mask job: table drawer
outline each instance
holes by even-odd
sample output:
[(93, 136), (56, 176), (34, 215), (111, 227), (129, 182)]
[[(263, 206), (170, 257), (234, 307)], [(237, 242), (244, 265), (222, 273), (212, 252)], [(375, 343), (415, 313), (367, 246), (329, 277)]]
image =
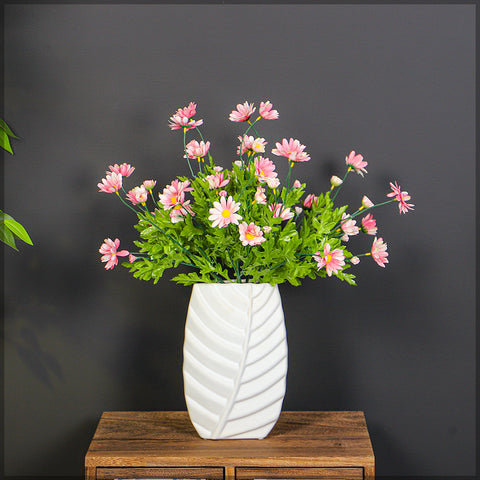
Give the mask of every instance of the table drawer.
[(306, 479), (357, 480), (364, 480), (364, 474), (363, 468), (339, 467), (328, 468), (318, 467), (292, 468), (287, 467), (277, 468), (266, 467), (260, 468), (240, 467), (236, 469), (236, 480), (249, 480), (272, 479)]
[(224, 468), (170, 467), (116, 467), (112, 468), (108, 467), (97, 467), (96, 472), (96, 480), (114, 480), (153, 479), (157, 480), (166, 479), (187, 479), (224, 480)]

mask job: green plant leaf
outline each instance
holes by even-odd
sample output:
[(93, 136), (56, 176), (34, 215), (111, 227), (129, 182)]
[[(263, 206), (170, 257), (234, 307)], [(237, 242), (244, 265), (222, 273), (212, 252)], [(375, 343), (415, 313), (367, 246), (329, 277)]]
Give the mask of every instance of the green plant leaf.
[(5, 150), (12, 154), (13, 154), (13, 151), (11, 146), (10, 143), (9, 137), (6, 131), (2, 129), (0, 129), (0, 146)]
[(15, 244), (15, 238), (13, 234), (3, 223), (0, 223), (0, 240), (14, 249), (18, 251), (18, 250)]
[(3, 219), (3, 223), (6, 229), (7, 229), (11, 232), (17, 237), (23, 241), (28, 244), (33, 245), (33, 243), (30, 237), (24, 227), (18, 222), (9, 216), (5, 216), (8, 217)]
[(11, 137), (17, 139), (19, 139), (19, 137), (15, 135), (8, 125), (6, 123), (4, 120), (0, 119), (0, 129), (4, 130), (10, 138)]

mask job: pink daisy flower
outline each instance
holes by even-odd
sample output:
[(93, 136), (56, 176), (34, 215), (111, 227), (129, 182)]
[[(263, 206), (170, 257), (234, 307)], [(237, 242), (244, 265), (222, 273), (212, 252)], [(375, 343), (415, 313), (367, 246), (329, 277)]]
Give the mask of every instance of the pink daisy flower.
[(377, 231), (376, 221), (371, 213), (370, 213), (361, 219), (361, 230), (365, 233), (369, 235), (376, 235)]
[(287, 141), (284, 137), (282, 143), (276, 142), (276, 148), (272, 150), (272, 153), (278, 156), (282, 156), (286, 157), (293, 162), (302, 162), (309, 161), (310, 157), (307, 153), (303, 151), (306, 147), (304, 145), (300, 144), (299, 140), (291, 138)]
[(405, 213), (409, 210), (413, 210), (414, 205), (406, 202), (411, 199), (410, 195), (405, 191), (401, 191), (401, 187), (400, 187), (395, 180), (395, 185), (390, 181), (390, 185), (392, 192), (386, 195), (389, 197), (394, 197), (399, 203), (399, 209), (400, 213)]
[(353, 236), (359, 234), (359, 229), (357, 225), (356, 227), (356, 221), (350, 218), (350, 215), (343, 213), (342, 216), (341, 224), (340, 226), (345, 235), (342, 238), (343, 241), (348, 241), (349, 236)]
[(275, 171), (275, 164), (270, 160), (261, 156), (254, 158), (255, 173), (257, 177), (260, 182), (265, 182), (267, 178), (274, 178), (278, 175)]
[[(110, 164), (109, 168), (111, 172), (122, 175), (124, 177), (128, 177), (132, 174), (135, 169), (136, 168), (126, 163), (124, 163), (120, 165), (117, 164), (111, 165)], [(107, 171), (107, 175), (111, 173)]]
[(254, 199), (257, 204), (261, 204), (264, 205), (267, 203), (267, 199), (265, 194), (265, 190), (263, 187), (259, 186), (258, 185), (256, 192), (254, 196)]
[(265, 101), (267, 102), (261, 102), (259, 109), (259, 113), (262, 118), (269, 120), (277, 119), (279, 116), (279, 114), (277, 110), (272, 110), (273, 105), (272, 105), (270, 101)]
[(187, 106), (182, 109), (178, 109), (177, 112), (178, 113), (188, 118), (192, 118), (196, 113), (196, 105), (194, 102), (190, 102), (188, 106)]
[(182, 182), (177, 179), (172, 182), (173, 183), (164, 187), (163, 193), (159, 195), (159, 199), (160, 203), (164, 206), (164, 210), (168, 210), (175, 206), (176, 204), (180, 203), (184, 203), (184, 193), (188, 191), (192, 191), (193, 187), (189, 187), (191, 181), (186, 181)]
[(368, 173), (365, 169), (365, 167), (369, 164), (365, 161), (363, 161), (363, 156), (359, 154), (356, 154), (356, 152), (352, 150), (346, 159), (346, 163), (349, 167), (353, 169), (359, 174), (363, 176), (363, 173)]
[(317, 264), (319, 270), (325, 266), (326, 272), (329, 277), (333, 274), (339, 273), (337, 272), (343, 269), (342, 268), (345, 264), (345, 257), (341, 249), (335, 249), (332, 251), (329, 243), (326, 243), (324, 246), (323, 256), (321, 252), (317, 252), (313, 257)]
[(239, 238), (243, 246), (247, 246), (248, 245), (252, 246), (260, 244), (266, 240), (263, 236), (263, 232), (260, 227), (256, 226), (253, 222), (249, 224), (242, 222), (239, 226)]
[(251, 136), (244, 135), (243, 137), (240, 136), (238, 137), (241, 143), (237, 148), (237, 155), (242, 155), (248, 151), (251, 151), (257, 153), (265, 153), (265, 145), (269, 142), (266, 142), (264, 138), (255, 138)]
[(386, 266), (383, 264), (389, 263), (387, 258), (388, 256), (387, 248), (387, 244), (383, 240), (383, 238), (376, 238), (376, 236), (372, 244), (371, 250), (371, 254), (376, 263), (382, 267)]
[(190, 206), (190, 200), (179, 203), (172, 208), (169, 213), (172, 223), (177, 223), (184, 220), (187, 215), (194, 215), (194, 213)]
[(269, 210), (273, 212), (273, 218), (279, 217), (284, 221), (288, 220), (294, 217), (294, 213), (292, 212), (291, 212), (290, 208), (286, 208), (280, 203), (275, 203), (277, 204), (272, 204), (268, 206)]
[(127, 197), (131, 202), (134, 206), (135, 205), (139, 203), (145, 203), (147, 200), (148, 196), (148, 192), (144, 186), (142, 185), (143, 186), (138, 186), (132, 189), (127, 193)]
[(313, 204), (317, 202), (318, 200), (318, 196), (316, 196), (313, 194), (308, 194), (305, 199), (303, 203), (303, 206), (310, 209), (312, 208)]
[(269, 177), (258, 177), (258, 179), (261, 183), (265, 183), (267, 184), (269, 188), (273, 189), (277, 188), (280, 184), (280, 180), (278, 178), (274, 177), (275, 178)]
[(170, 121), (169, 125), (172, 130), (183, 129), (187, 130), (199, 126), (203, 124), (203, 120), (195, 120), (192, 118), (196, 113), (196, 104), (190, 101), (190, 104), (183, 108), (179, 108), (175, 114), (170, 117), (169, 121)]
[(173, 115), (170, 119), (169, 126), (171, 130), (183, 129), (188, 130), (199, 126), (203, 124), (203, 120), (196, 121), (192, 119), (188, 119), (187, 117), (181, 117), (178, 115)]
[(109, 270), (114, 268), (118, 263), (118, 257), (124, 257), (129, 255), (129, 251), (125, 250), (118, 251), (120, 241), (117, 237), (113, 242), (110, 238), (106, 238), (101, 246), (98, 252), (102, 254), (101, 261), (106, 262), (105, 269)]
[(217, 226), (220, 228), (226, 227), (228, 224), (233, 223), (237, 225), (239, 220), (242, 220), (242, 217), (236, 213), (240, 209), (241, 204), (233, 200), (232, 196), (229, 196), (227, 200), (223, 197), (220, 198), (220, 202), (213, 202), (213, 208), (209, 209), (210, 214), (209, 218), (212, 222), (212, 228)]
[(100, 192), (109, 193), (114, 193), (118, 192), (118, 190), (122, 188), (122, 174), (112, 172), (112, 173), (106, 175), (106, 178), (102, 179), (102, 182), (97, 184)]
[(186, 151), (188, 158), (193, 159), (197, 158), (198, 159), (205, 157), (210, 147), (210, 141), (205, 142), (203, 141), (199, 142), (195, 140), (191, 140), (186, 146)]
[(228, 176), (225, 179), (225, 173), (223, 172), (216, 172), (215, 174), (209, 175), (204, 179), (208, 182), (210, 190), (211, 189), (220, 188), (225, 186), (229, 183), (230, 179)]
[(243, 104), (238, 104), (235, 110), (232, 111), (229, 116), (229, 120), (236, 122), (240, 122), (247, 121), (255, 111), (254, 105), (247, 102)]

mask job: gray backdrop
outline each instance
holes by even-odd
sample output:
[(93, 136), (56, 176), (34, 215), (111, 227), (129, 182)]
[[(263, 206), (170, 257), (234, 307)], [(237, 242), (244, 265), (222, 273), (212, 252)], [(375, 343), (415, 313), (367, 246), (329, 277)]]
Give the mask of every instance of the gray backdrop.
[[(167, 129), (168, 117), (177, 109), (195, 100), (216, 160), (229, 167), (241, 127), (228, 121), (228, 114), (238, 102), (271, 100), (280, 112), (280, 120), (260, 126), (270, 145), (284, 137), (300, 138), (313, 158), (294, 171), (314, 193), (327, 190), (329, 175), (343, 172), (345, 154), (355, 148), (370, 162), (366, 179), (352, 175), (339, 200), (356, 204), (364, 193), (379, 203), (393, 179), (412, 194), (415, 212), (400, 216), (394, 205), (376, 213), (381, 235), (389, 244), (390, 262), (384, 270), (366, 259), (356, 269), (359, 286), (351, 287), (335, 279), (305, 281), (302, 287), (281, 286), (289, 343), (289, 374), (284, 410), (364, 410), (376, 455), (378, 476), (475, 475), (475, 104), (475, 5), (5, 5), (5, 117), (22, 140), (15, 142), (15, 157), (5, 156), (5, 210), (26, 225), (36, 245), (5, 252), (5, 475), (83, 475), (83, 458), (102, 410), (185, 410), (181, 373), (183, 330), (190, 289), (162, 279), (156, 286), (133, 279), (123, 267), (107, 273), (99, 260), (98, 248), (105, 237), (120, 237), (126, 249), (135, 235), (132, 215), (112, 196), (96, 193), (107, 164), (127, 162), (137, 166), (134, 182), (155, 177), (161, 187), (188, 170), (181, 155), (181, 134)], [(370, 240), (353, 239), (361, 252)]]

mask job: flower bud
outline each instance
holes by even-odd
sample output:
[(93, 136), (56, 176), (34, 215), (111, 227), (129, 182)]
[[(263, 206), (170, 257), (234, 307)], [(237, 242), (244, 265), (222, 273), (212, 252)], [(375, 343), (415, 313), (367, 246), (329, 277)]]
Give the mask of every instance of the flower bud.
[(354, 265), (355, 265), (359, 264), (360, 260), (357, 256), (353, 256), (350, 260), (350, 262)]
[(336, 187), (340, 186), (343, 182), (344, 181), (337, 176), (333, 175), (330, 180), (332, 187)]
[(149, 191), (153, 190), (156, 184), (156, 181), (154, 180), (145, 180), (143, 183), (144, 188)]
[(363, 196), (362, 201), (362, 206), (365, 208), (370, 208), (374, 206), (374, 204), (367, 196)]

